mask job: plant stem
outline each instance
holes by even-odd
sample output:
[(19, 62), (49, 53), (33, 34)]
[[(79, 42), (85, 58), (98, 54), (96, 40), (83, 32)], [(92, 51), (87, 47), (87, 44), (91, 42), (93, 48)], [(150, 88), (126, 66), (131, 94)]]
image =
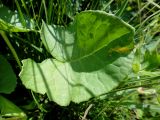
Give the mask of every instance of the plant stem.
[(17, 40), (19, 40), (24, 43), (27, 44), (32, 47), (36, 50), (41, 53), (43, 52), (43, 49), (38, 47), (35, 45), (22, 38), (15, 36), (17, 35), (12, 34), (13, 37), (17, 38)]
[(121, 17), (123, 13), (124, 12), (126, 7), (127, 7), (128, 1), (129, 0), (125, 0), (116, 14), (118, 17)]
[(5, 32), (0, 30), (0, 33), (7, 45), (11, 51), (11, 52), (13, 55), (20, 69), (21, 69), (21, 63), (15, 50), (9, 40)]
[(30, 16), (29, 11), (27, 8), (27, 7), (24, 0), (21, 0), (22, 4), (22, 5), (24, 8), (27, 14), (27, 16)]
[(49, 22), (48, 19), (47, 7), (46, 6), (45, 0), (42, 0), (44, 7), (45, 15), (47, 24)]
[(86, 120), (86, 117), (89, 111), (93, 105), (94, 104), (90, 104), (88, 108), (86, 110), (83, 117), (82, 116), (82, 120)]
[(54, 1), (52, 0), (49, 1), (48, 14), (48, 22), (51, 23), (52, 12), (53, 10), (53, 5)]
[(47, 110), (46, 110), (40, 105), (35, 96), (32, 90), (31, 92), (32, 96), (39, 109), (43, 112), (47, 112)]
[(109, 94), (114, 93), (125, 90), (138, 88), (139, 87), (144, 87), (154, 85), (159, 85), (159, 82), (155, 82), (157, 83), (151, 83), (139, 85), (126, 87), (113, 90), (107, 93), (104, 93), (96, 97), (96, 98)]
[(15, 0), (16, 5), (20, 16), (20, 20), (24, 28), (25, 27), (26, 29), (26, 21), (25, 20), (22, 12), (19, 4), (17, 0)]

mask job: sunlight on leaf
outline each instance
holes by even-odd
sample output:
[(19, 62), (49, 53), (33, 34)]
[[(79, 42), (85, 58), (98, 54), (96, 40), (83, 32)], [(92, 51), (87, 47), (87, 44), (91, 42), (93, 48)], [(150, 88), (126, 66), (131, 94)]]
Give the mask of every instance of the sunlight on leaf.
[[(63, 106), (69, 105), (68, 104), (72, 101), (78, 103), (84, 101), (85, 101), (91, 98), (102, 94), (108, 92), (117, 86), (131, 71), (132, 66), (131, 65), (131, 59), (123, 57), (118, 59), (112, 63), (102, 67), (98, 69), (93, 67), (87, 66), (81, 61), (76, 62), (77, 66), (72, 67), (71, 63), (63, 63), (53, 59), (48, 59), (39, 64), (30, 59), (27, 59), (22, 61), (23, 65), (22, 72), (21, 70), (20, 76), (24, 85), (29, 89), (31, 89), (36, 92), (44, 94), (45, 93), (47, 93), (48, 97), (53, 101)], [(89, 71), (92, 69), (92, 72)], [(101, 61), (97, 61), (97, 63), (99, 62)]]
[[(26, 59), (22, 61), (23, 65), (22, 70), (19, 75), (23, 83), (27, 88), (39, 93), (48, 95), (49, 99), (57, 103), (62, 106), (66, 106), (72, 101), (78, 103), (89, 100), (90, 98), (95, 97), (108, 92), (119, 85), (128, 75), (132, 70), (132, 64), (133, 54), (129, 54), (133, 47), (133, 39), (134, 29), (123, 21), (112, 15), (99, 11), (86, 11), (81, 13), (76, 16), (74, 21), (67, 28), (53, 25), (47, 25), (43, 22), (42, 28), (40, 32), (41, 37), (44, 44), (46, 48), (56, 59), (46, 59), (41, 63), (37, 63), (30, 59)], [(58, 60), (65, 61), (70, 61), (68, 62), (61, 62)]]
[[(43, 22), (42, 27), (40, 33), (42, 41), (44, 44), (49, 53), (58, 60), (63, 61), (73, 61), (90, 55), (96, 52), (106, 46), (115, 41), (119, 41), (119, 46), (117, 43), (115, 47), (119, 48), (119, 51), (125, 50), (129, 51), (133, 48), (133, 40), (132, 42), (134, 32), (134, 28), (133, 28), (129, 25), (117, 17), (111, 14), (106, 13), (102, 11), (93, 11), (89, 10), (91, 11), (85, 11), (80, 13), (76, 15), (74, 20), (70, 25), (66, 27), (53, 25), (47, 25), (47, 24)], [(128, 45), (124, 50), (124, 46), (130, 44), (132, 44), (128, 49)]]
[(0, 4), (0, 30), (3, 30), (11, 32), (27, 32), (33, 30), (34, 30), (34, 24), (33, 20), (29, 19), (27, 16), (23, 16), (25, 17), (24, 19), (26, 20), (24, 20), (26, 25), (24, 26), (23, 27), (22, 23), (20, 19), (20, 16), (17, 11), (14, 12), (10, 10), (2, 4)]

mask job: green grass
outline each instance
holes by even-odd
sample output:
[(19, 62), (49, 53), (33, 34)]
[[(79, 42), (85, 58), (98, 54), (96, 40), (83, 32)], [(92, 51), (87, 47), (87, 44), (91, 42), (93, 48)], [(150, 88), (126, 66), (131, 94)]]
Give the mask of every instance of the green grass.
[[(97, 97), (85, 102), (78, 104), (72, 103), (66, 107), (62, 107), (53, 102), (49, 101), (46, 95), (41, 95), (33, 92), (25, 88), (18, 77), (17, 87), (13, 93), (7, 95), (3, 93), (3, 95), (21, 108), (27, 115), (29, 120), (51, 120), (55, 119), (60, 120), (77, 120), (85, 117), (85, 112), (90, 105), (92, 105), (88, 112), (86, 112), (86, 118), (89, 120), (131, 120), (142, 119), (146, 120), (151, 119), (159, 119), (160, 117), (160, 94), (160, 43), (152, 51), (151, 48), (154, 48), (153, 42), (160, 40), (160, 4), (159, 0), (148, 0), (143, 2), (140, 0), (126, 0), (122, 1), (118, 0), (70, 0), (48, 0), (50, 1), (42, 0), (17, 0), (13, 1), (5, 0), (0, 0), (0, 3), (3, 4), (13, 11), (16, 10), (20, 13), (20, 20), (23, 26), (26, 26), (24, 14), (35, 20), (35, 32), (15, 33), (11, 33), (7, 31), (1, 31), (0, 52), (11, 64), (17, 77), (21, 68), (21, 64), (20, 60), (28, 58), (31, 58), (37, 62), (40, 62), (47, 58), (52, 57), (45, 49), (41, 41), (38, 33), (42, 24), (42, 20), (48, 24), (52, 24), (66, 26), (72, 21), (77, 13), (86, 10), (102, 10), (115, 15), (129, 23), (136, 29), (135, 34), (135, 61), (136, 69), (138, 69), (136, 75), (131, 75), (122, 83), (116, 88), (110, 92), (102, 96)], [(138, 87), (143, 87), (148, 90), (152, 89), (156, 90), (156, 94), (151, 93), (146, 96), (137, 92)], [(147, 47), (148, 54), (144, 55), (144, 51)], [(146, 64), (149, 64), (150, 62), (151, 66), (146, 68)], [(144, 104), (148, 105), (147, 108)]]

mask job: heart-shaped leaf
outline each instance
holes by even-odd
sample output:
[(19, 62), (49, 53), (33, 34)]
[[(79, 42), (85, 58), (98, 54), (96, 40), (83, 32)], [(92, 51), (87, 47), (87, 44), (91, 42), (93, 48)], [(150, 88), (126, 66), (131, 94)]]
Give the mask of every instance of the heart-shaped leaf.
[[(125, 79), (132, 70), (132, 64), (133, 54), (128, 55), (133, 47), (133, 35), (134, 31), (133, 28), (121, 20), (114, 16), (103, 12), (97, 11), (88, 11), (80, 13), (76, 16), (74, 22), (70, 26), (66, 28), (53, 25), (54, 26), (47, 25), (43, 23), (41, 32), (41, 37), (44, 44), (46, 48), (56, 59), (49, 59), (45, 60), (41, 63), (37, 63), (30, 59), (22, 60), (23, 65), (20, 77), (24, 85), (29, 89), (42, 94), (47, 93), (50, 100), (54, 101), (60, 105), (64, 106), (68, 105), (72, 101), (78, 103), (89, 99), (96, 96), (106, 93), (110, 91), (114, 88), (119, 85), (119, 83)], [(70, 62), (60, 62), (59, 60), (66, 61)]]

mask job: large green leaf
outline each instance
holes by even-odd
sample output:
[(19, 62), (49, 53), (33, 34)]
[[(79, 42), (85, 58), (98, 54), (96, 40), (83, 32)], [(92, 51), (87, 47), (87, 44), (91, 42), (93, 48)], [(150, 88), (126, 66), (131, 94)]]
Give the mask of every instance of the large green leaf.
[(10, 93), (15, 89), (16, 85), (16, 75), (15, 75), (13, 70), (12, 69), (12, 68), (5, 58), (0, 55), (0, 93)]
[[(120, 57), (120, 58), (111, 63), (104, 66), (100, 68), (99, 69), (97, 65), (91, 64), (87, 66), (86, 65), (86, 61), (80, 61), (72, 63), (67, 63), (69, 62), (63, 63), (58, 61), (54, 59), (48, 59), (39, 64), (30, 59), (27, 59), (22, 61), (23, 65), (22, 72), (21, 70), (20, 76), (24, 85), (28, 88), (33, 90), (34, 91), (42, 94), (47, 93), (47, 94), (50, 99), (63, 106), (67, 105), (72, 101), (77, 103), (88, 100), (92, 97), (108, 92), (117, 86), (131, 71), (131, 59), (124, 57)], [(98, 62), (103, 64), (103, 61), (99, 59), (95, 57), (96, 58), (98, 64)]]
[[(31, 89), (36, 92), (44, 94), (47, 93), (50, 100), (54, 101), (60, 105), (64, 106), (68, 105), (72, 101), (78, 103), (89, 99), (96, 96), (106, 93), (110, 91), (114, 88), (119, 85), (119, 83), (125, 79), (132, 70), (132, 62), (133, 54), (128, 55), (133, 47), (133, 28), (128, 25), (121, 20), (117, 18), (112, 15), (107, 14), (103, 12), (95, 11), (86, 11), (88, 12), (83, 12), (77, 15), (74, 21), (70, 26), (66, 28), (53, 25), (54, 26), (50, 26), (43, 23), (41, 32), (41, 36), (44, 44), (46, 48), (56, 59), (49, 59), (45, 60), (41, 63), (37, 63), (30, 59), (26, 59), (22, 61), (23, 65), (20, 77), (24, 85), (29, 89)], [(58, 60), (67, 61), (71, 62), (61, 62)]]
[(106, 13), (102, 11), (93, 11), (89, 10), (91, 11), (85, 11), (78, 14), (76, 16), (73, 22), (67, 27), (52, 25), (48, 25), (43, 22), (43, 24), (40, 32), (41, 38), (46, 48), (51, 55), (57, 59), (61, 61), (70, 61), (79, 59), (90, 55), (101, 49), (109, 44), (114, 41), (121, 40), (118, 45), (117, 43), (117, 48), (121, 47), (133, 42), (132, 40), (134, 32), (133, 28), (123, 21), (113, 15)]
[(0, 4), (0, 30), (3, 30), (11, 32), (26, 32), (34, 29), (34, 24), (33, 20), (29, 19), (27, 16), (23, 15), (19, 16), (21, 15), (16, 11), (14, 12), (10, 10), (2, 4)]

